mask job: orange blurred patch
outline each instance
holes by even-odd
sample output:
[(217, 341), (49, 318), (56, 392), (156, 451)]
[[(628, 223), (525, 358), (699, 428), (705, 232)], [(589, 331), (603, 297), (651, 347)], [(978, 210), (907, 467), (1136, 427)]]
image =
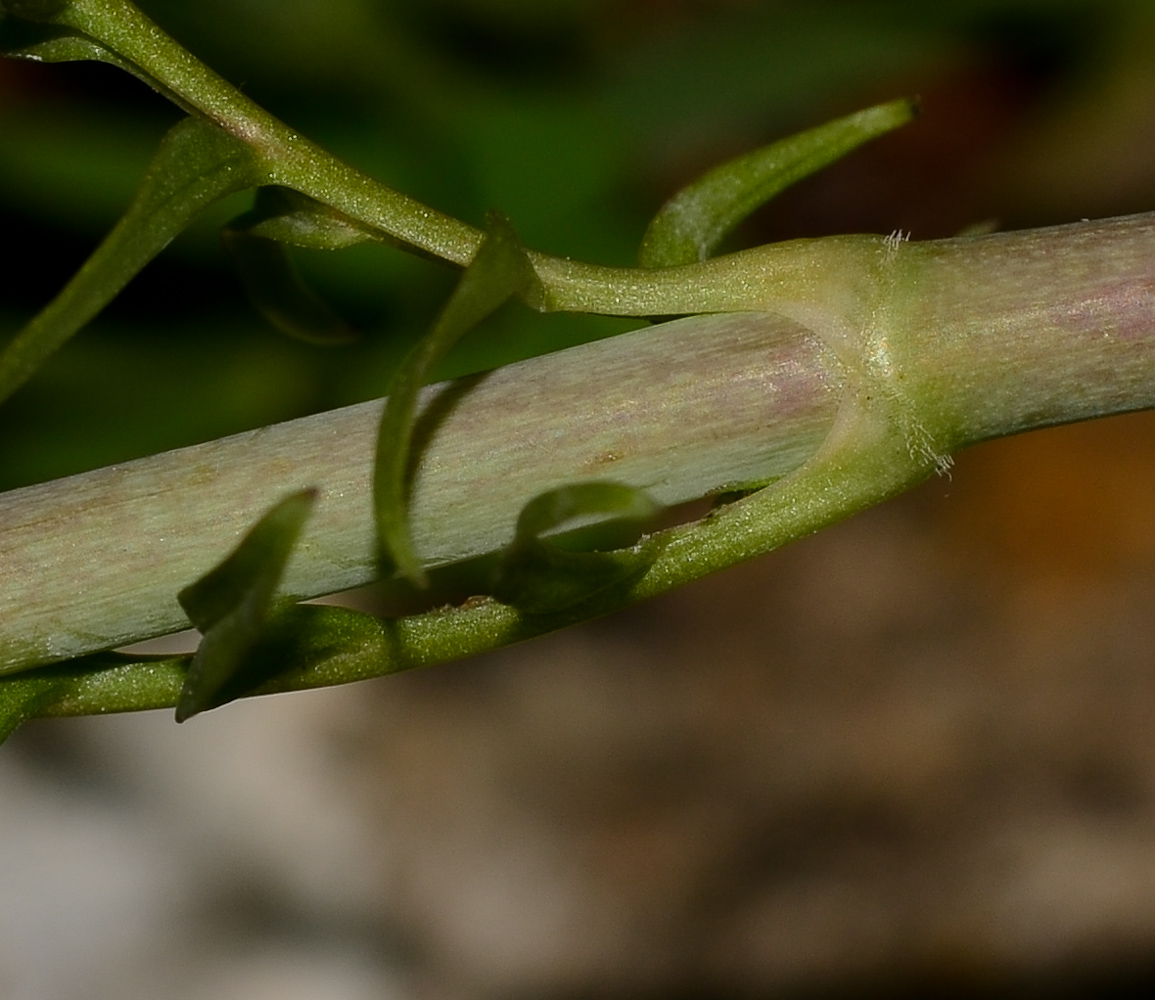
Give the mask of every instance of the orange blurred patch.
[(997, 562), (1005, 569), (1031, 576), (1077, 579), (1116, 577), (1155, 566), (1155, 413), (1143, 413), (1049, 429), (985, 444), (960, 455), (946, 501), (937, 507), (948, 536), (967, 558)]

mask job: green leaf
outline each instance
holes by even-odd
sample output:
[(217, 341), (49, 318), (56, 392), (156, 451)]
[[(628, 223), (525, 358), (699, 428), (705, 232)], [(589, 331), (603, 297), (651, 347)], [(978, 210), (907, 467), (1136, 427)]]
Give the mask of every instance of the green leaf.
[[(419, 666), (428, 660), (402, 638), (406, 626), (345, 608), (312, 604), (287, 604), (272, 611), (257, 643), (251, 649), (236, 682), (224, 692), (232, 697), (243, 697), (343, 683)], [(0, 677), (0, 739), (29, 718), (74, 716), (173, 707), (179, 702), (193, 656), (150, 656), (103, 652), (49, 665), (27, 673)]]
[(267, 185), (258, 189), (254, 208), (237, 219), (229, 227), (233, 230), (242, 230), (255, 236), (306, 249), (339, 250), (367, 242), (389, 245), (427, 259), (441, 261), (441, 257), (428, 252), (408, 241), (394, 237), (381, 229), (358, 221), (330, 206), (290, 188), (278, 185)]
[(213, 125), (196, 118), (186, 118), (166, 134), (126, 214), (55, 299), (0, 350), (0, 401), (5, 399), (33, 375), (39, 366), (92, 318), (203, 209), (229, 194), (259, 184), (263, 172), (250, 148)]
[(93, 40), (70, 29), (51, 25), (32, 23), (26, 20), (4, 15), (4, 10), (8, 5), (0, 5), (0, 53), (13, 58), (22, 58), (45, 62), (61, 62), (86, 60), (107, 61), (111, 53)]
[[(438, 627), (430, 629), (422, 617), (385, 620), (346, 608), (313, 604), (295, 604), (274, 610), (238, 678), (235, 695), (244, 697), (346, 683), (442, 661), (468, 652), (458, 636), (450, 639), (449, 648), (438, 640), (447, 619), (445, 610), (434, 612)], [(191, 656), (146, 657), (106, 651), (57, 663), (27, 673), (0, 677), (0, 734), (10, 731), (21, 722), (31, 717), (61, 717), (170, 708), (178, 703), (189, 672)], [(468, 618), (467, 632), (476, 633), (477, 605), (451, 616)], [(488, 602), (481, 611), (508, 612), (494, 602)]]
[(374, 239), (374, 235), (342, 214), (308, 197), (278, 186), (265, 186), (258, 189), (253, 209), (234, 220), (222, 232), (222, 240), (254, 305), (270, 324), (290, 337), (319, 346), (338, 346), (358, 339), (358, 334), (308, 287), (295, 267), (283, 243), (316, 249), (341, 249)]
[(368, 241), (383, 241), (385, 235), (355, 221), (342, 213), (307, 196), (282, 186), (266, 185), (257, 190), (253, 208), (229, 224), (229, 230), (309, 249), (334, 250), (344, 249)]
[(597, 481), (570, 485), (545, 492), (527, 503), (519, 516), (515, 539), (502, 555), (493, 588), (496, 599), (529, 614), (549, 614), (569, 608), (649, 567), (658, 552), (644, 547), (633, 547), (644, 528), (661, 512), (661, 506), (639, 489), (609, 481)]
[[(49, 0), (43, 3), (21, 3), (9, 0), (0, 4), (0, 53), (13, 58), (21, 58), (44, 62), (98, 61), (114, 66), (136, 77), (187, 112), (194, 113), (193, 107), (151, 74), (83, 31), (60, 24), (30, 22), (51, 21), (68, 7), (68, 0)], [(10, 8), (15, 18), (2, 16)], [(43, 13), (38, 16), (33, 9), (42, 9)]]
[(707, 259), (724, 239), (747, 216), (789, 186), (837, 160), (864, 143), (911, 121), (917, 113), (917, 103), (904, 99), (875, 106), (774, 143), (720, 165), (677, 193), (665, 204), (646, 230), (639, 253), (639, 263), (645, 267), (665, 267), (695, 263)]
[(515, 294), (533, 303), (541, 296), (540, 284), (529, 258), (508, 221), (494, 212), (489, 218), (488, 233), (428, 334), (414, 346), (392, 378), (379, 430), (374, 475), (374, 505), (383, 559), (417, 586), (425, 586), (426, 578), (412, 544), (406, 500), (411, 452), (419, 392), (451, 347), (465, 334)]
[(267, 679), (266, 663), (255, 664), (251, 656), (265, 635), (274, 607), (274, 597), (289, 558), (317, 497), (314, 489), (291, 494), (266, 513), (224, 562), (178, 594), (178, 601), (203, 636), (192, 662), (177, 705), (176, 716), (178, 723), (200, 712), (224, 704)]

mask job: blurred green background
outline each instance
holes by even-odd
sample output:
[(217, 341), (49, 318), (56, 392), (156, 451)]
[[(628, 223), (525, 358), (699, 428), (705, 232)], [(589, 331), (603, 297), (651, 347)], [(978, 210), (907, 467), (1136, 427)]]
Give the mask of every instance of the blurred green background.
[[(492, 207), (507, 213), (530, 246), (599, 262), (629, 265), (647, 220), (679, 185), (730, 155), (880, 100), (918, 93), (926, 110), (922, 120), (791, 191), (751, 221), (734, 245), (843, 231), (912, 231), (915, 239), (944, 236), (989, 219), (1011, 228), (1145, 209), (1155, 203), (1152, 161), (1154, 5), (1143, 0), (1016, 0), (744, 2), (740, 0), (429, 0), (420, 4), (382, 0), (151, 0), (142, 6), (180, 41), (265, 106), (337, 154), (401, 190), (477, 224)], [(244, 297), (215, 236), (220, 224), (248, 206), (238, 195), (182, 236), (0, 412), (0, 489), (25, 484), (379, 395), (395, 362), (431, 319), (453, 282), (453, 271), (383, 247), (296, 255), (302, 270), (365, 336), (356, 346), (326, 352), (286, 341), (264, 326)], [(10, 334), (53, 295), (118, 217), (175, 110), (143, 85), (108, 66), (0, 62), (0, 221), (7, 253), (0, 279), (0, 337)], [(629, 329), (631, 322), (598, 317), (536, 316), (512, 307), (462, 344), (439, 374), (458, 374)]]

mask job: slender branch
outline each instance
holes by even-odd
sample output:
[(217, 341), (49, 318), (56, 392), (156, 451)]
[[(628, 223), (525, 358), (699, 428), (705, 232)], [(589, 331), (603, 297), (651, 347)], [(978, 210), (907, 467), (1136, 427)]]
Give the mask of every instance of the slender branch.
[(431, 208), (376, 181), (328, 153), (256, 104), (182, 47), (128, 0), (71, 0), (49, 20), (92, 37), (131, 64), (139, 74), (188, 109), (196, 111), (259, 152), (268, 169), (266, 183), (281, 184), (307, 194), (356, 219), (434, 255), (461, 265), (468, 263), (484, 236), (480, 230)]
[[(264, 183), (283, 185), (315, 199), (396, 240), (458, 265), (468, 264), (484, 237), (482, 231), (390, 188), (336, 158), (256, 104), (188, 52), (128, 0), (71, 0), (48, 19), (98, 40), (142, 77), (187, 108), (209, 119), (256, 151), (265, 169)], [(829, 268), (831, 255), (843, 249), (834, 241), (803, 241), (815, 250), (810, 257), (784, 244), (683, 267), (648, 269), (607, 268), (531, 251), (530, 258), (545, 290), (540, 308), (642, 316), (763, 308), (776, 303), (776, 287), (796, 288), (818, 267)], [(757, 292), (750, 294), (752, 280), (758, 280)]]

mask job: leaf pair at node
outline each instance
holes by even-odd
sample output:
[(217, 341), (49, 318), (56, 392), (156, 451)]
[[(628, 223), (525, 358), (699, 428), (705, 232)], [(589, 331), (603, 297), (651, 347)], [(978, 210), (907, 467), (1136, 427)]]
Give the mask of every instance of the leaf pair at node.
[[(553, 489), (529, 501), (519, 517), (515, 539), (501, 557), (492, 595), (528, 614), (550, 614), (567, 609), (647, 568), (657, 549), (634, 546), (639, 534), (660, 509), (643, 491), (615, 482), (585, 482)], [(380, 425), (374, 479), (375, 506), (384, 565), (421, 586), (426, 577), (412, 543), (406, 500), (419, 393), (436, 366), (463, 335), (515, 296), (533, 304), (541, 299), (540, 283), (527, 254), (507, 220), (493, 214), (486, 237), (428, 335), (416, 345), (395, 374)], [(230, 560), (180, 596), (191, 619), (206, 631), (178, 705), (178, 720), (222, 703), (255, 686), (286, 665), (260, 666), (259, 647), (268, 641), (273, 595), (312, 498), (300, 493), (266, 515)], [(910, 117), (912, 104), (898, 101), (827, 125), (719, 167), (672, 199), (651, 224), (640, 256), (648, 266), (667, 266), (704, 258), (746, 214), (790, 183)], [(284, 252), (284, 244), (336, 250), (376, 236), (327, 207), (286, 189), (261, 187), (253, 210), (229, 226), (224, 237), (261, 311), (282, 330), (315, 342), (334, 343), (347, 338), (347, 328), (299, 283)], [(592, 519), (619, 532), (618, 538), (590, 539), (589, 528), (566, 536), (564, 528)]]
[[(163, 80), (147, 70), (157, 37), (126, 0), (0, 0), (0, 51), (41, 61), (100, 60), (131, 72), (193, 115), (167, 133), (125, 215), (63, 291), (0, 351), (0, 401), (20, 386), (46, 358), (102, 309), (130, 279), (203, 209), (238, 190), (259, 189), (253, 209), (227, 227), (224, 238), (259, 309), (279, 329), (315, 343), (341, 343), (352, 336), (347, 326), (302, 285), (284, 249), (287, 245), (336, 250), (371, 238), (413, 250), (422, 244), (453, 260), (469, 259), (460, 249), (477, 231), (422, 207), (380, 185), (360, 188), (391, 206), (371, 223), (357, 220), (274, 181), (280, 179), (325, 198), (330, 195), (276, 173), (276, 143), (261, 147), (251, 132), (211, 106), (219, 78), (200, 67), (200, 100), (176, 74)], [(497, 599), (532, 617), (568, 610), (647, 570), (661, 545), (638, 537), (658, 509), (643, 491), (620, 483), (586, 482), (561, 486), (528, 501), (519, 518), (514, 541), (502, 555), (492, 589)], [(176, 716), (181, 720), (250, 691), (289, 666), (276, 639), (285, 614), (279, 590), (289, 558), (316, 498), (314, 490), (289, 496), (267, 513), (223, 563), (179, 595), (182, 606), (204, 635), (181, 690)], [(427, 336), (416, 345), (393, 379), (380, 427), (374, 475), (374, 499), (383, 566), (421, 584), (425, 573), (413, 545), (407, 510), (420, 389), (459, 338), (514, 296), (538, 307), (549, 299), (524, 248), (505, 219), (494, 215), (459, 284)], [(867, 141), (911, 120), (916, 105), (899, 100), (860, 112), (766, 147), (714, 169), (673, 197), (654, 218), (643, 239), (638, 260), (646, 269), (691, 265), (707, 259), (748, 214), (788, 186)], [(0, 738), (56, 695), (58, 676), (50, 673), (6, 681), (0, 693)], [(122, 17), (134, 23), (136, 61), (117, 49)], [(457, 235), (422, 243), (424, 229), (449, 222)], [(614, 537), (590, 537), (593, 528), (623, 532)], [(334, 201), (355, 213), (356, 198)]]

